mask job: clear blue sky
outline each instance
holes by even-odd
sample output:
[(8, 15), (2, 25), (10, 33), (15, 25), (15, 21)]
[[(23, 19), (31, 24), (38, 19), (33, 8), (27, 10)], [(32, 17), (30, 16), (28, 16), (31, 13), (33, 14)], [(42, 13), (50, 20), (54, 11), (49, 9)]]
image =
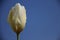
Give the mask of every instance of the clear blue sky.
[(16, 35), (12, 30), (9, 24), (8, 25), (7, 19), (9, 12), (10, 8), (15, 5), (15, 4), (19, 2), (20, 3), (25, 6), (27, 13), (27, 21), (26, 26), (23, 32), (21, 32), (20, 36), (21, 40), (58, 40), (58, 39), (60, 36), (60, 0), (0, 0), (0, 40), (16, 40)]

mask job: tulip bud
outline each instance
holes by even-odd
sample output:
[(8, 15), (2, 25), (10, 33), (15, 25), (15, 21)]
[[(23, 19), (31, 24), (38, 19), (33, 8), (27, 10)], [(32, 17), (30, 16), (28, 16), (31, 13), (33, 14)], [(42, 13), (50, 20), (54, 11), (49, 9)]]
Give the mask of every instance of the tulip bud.
[(23, 6), (19, 3), (17, 3), (14, 7), (13, 6), (9, 12), (8, 19), (9, 24), (10, 24), (12, 29), (13, 29), (14, 32), (19, 33), (24, 29), (26, 22), (26, 10), (24, 6)]

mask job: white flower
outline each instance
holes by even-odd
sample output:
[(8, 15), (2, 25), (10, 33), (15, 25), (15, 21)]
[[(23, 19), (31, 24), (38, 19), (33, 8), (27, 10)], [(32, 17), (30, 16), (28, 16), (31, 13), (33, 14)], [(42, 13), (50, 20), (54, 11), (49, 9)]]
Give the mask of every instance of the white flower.
[(26, 10), (24, 6), (23, 6), (19, 3), (18, 3), (13, 7), (12, 8), (9, 13), (8, 18), (8, 22), (9, 22), (11, 26), (14, 31), (19, 33), (20, 32), (24, 29), (26, 22)]

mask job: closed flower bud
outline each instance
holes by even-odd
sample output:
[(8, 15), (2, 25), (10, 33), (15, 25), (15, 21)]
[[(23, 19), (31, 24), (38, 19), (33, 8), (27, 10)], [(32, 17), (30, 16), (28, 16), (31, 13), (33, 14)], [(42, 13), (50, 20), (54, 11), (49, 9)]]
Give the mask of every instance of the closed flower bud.
[(25, 7), (20, 4), (21, 3), (18, 3), (14, 6), (13, 6), (9, 12), (8, 19), (9, 24), (10, 24), (12, 29), (13, 29), (14, 32), (19, 33), (24, 29), (26, 22), (26, 11)]

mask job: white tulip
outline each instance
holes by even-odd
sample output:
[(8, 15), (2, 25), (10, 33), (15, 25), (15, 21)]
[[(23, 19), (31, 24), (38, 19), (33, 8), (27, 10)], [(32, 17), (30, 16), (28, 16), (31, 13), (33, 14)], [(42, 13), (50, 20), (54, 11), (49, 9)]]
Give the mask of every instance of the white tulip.
[(18, 33), (22, 31), (24, 29), (26, 22), (26, 10), (24, 6), (23, 6), (19, 3), (17, 3), (14, 7), (13, 6), (9, 12), (8, 19), (8, 21), (14, 31)]

